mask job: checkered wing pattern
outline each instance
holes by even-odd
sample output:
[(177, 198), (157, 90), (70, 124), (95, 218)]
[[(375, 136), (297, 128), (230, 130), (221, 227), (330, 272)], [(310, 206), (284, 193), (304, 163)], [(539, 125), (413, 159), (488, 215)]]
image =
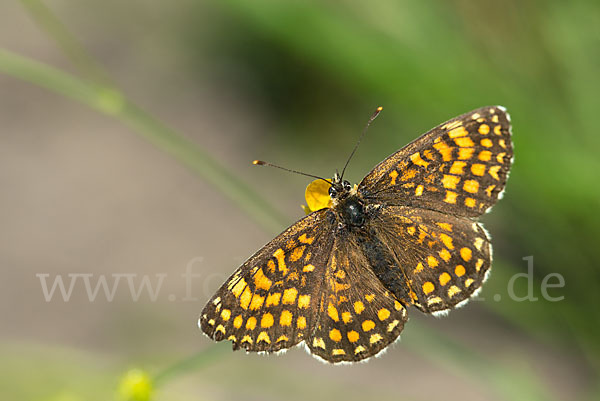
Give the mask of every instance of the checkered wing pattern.
[(373, 203), (401, 205), (434, 210), (459, 216), (476, 217), (482, 214), (495, 203), (504, 189), (513, 156), (509, 117), (504, 108), (497, 106), (487, 106), (459, 116), (433, 129), (380, 163), (363, 180), (359, 186), (359, 191), (365, 199)]
[(288, 348), (302, 341), (308, 337), (317, 317), (321, 298), (321, 285), (333, 244), (331, 209), (323, 209), (305, 217), (293, 225), (260, 250), (240, 267), (215, 294), (205, 307), (199, 320), (199, 324), (204, 333), (216, 341), (227, 340), (231, 341), (234, 349), (244, 348), (248, 351), (276, 351)]
[(386, 244), (393, 253), (395, 261), (380, 278), (385, 286), (408, 304), (412, 304), (426, 313), (435, 313), (453, 308), (471, 298), (481, 286), (491, 266), (491, 243), (482, 226), (468, 218), (451, 216), (436, 211), (397, 206), (383, 206), (372, 223), (375, 238)]
[(384, 349), (399, 336), (407, 319), (406, 310), (394, 295), (387, 290), (373, 272), (361, 245), (354, 237), (340, 233), (336, 238), (331, 257), (327, 266), (318, 309), (319, 314), (315, 330), (307, 341), (307, 345), (313, 354), (331, 363), (359, 361), (375, 355)]

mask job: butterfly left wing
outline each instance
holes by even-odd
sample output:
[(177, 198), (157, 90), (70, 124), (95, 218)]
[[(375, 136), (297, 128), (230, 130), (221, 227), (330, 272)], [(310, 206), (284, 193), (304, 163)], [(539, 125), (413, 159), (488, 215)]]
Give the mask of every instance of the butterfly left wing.
[(367, 201), (374, 203), (409, 206), (426, 209), (431, 209), (450, 214), (469, 217), (476, 217), (482, 214), (496, 202), (504, 190), (513, 155), (509, 117), (504, 108), (497, 106), (487, 106), (466, 113), (438, 126), (387, 158), (374, 168), (359, 184), (358, 191)]
[(309, 336), (316, 317), (322, 280), (333, 243), (331, 209), (323, 209), (312, 213), (294, 224), (262, 248), (236, 271), (216, 293), (206, 305), (199, 320), (199, 324), (204, 333), (218, 342), (225, 339), (232, 341), (234, 349), (244, 348), (248, 351), (268, 352), (282, 350), (297, 344)]
[(407, 320), (407, 313), (405, 308), (391, 292), (387, 290), (373, 272), (370, 263), (356, 237), (345, 231), (338, 231), (327, 268), (324, 273), (324, 281), (319, 302), (317, 306), (319, 314), (315, 322), (316, 327), (306, 342), (311, 353), (331, 363), (360, 361), (376, 355), (397, 339)]

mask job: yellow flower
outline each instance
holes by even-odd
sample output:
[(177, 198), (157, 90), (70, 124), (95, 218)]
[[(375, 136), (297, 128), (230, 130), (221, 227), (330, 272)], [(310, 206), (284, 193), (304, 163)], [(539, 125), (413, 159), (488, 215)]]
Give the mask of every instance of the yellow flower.
[(151, 399), (153, 392), (153, 388), (152, 381), (148, 373), (139, 369), (132, 369), (125, 374), (120, 383), (118, 390), (119, 398), (125, 401), (148, 401)]
[(329, 195), (329, 191), (330, 185), (323, 180), (317, 179), (309, 184), (306, 189), (305, 194), (305, 198), (308, 206), (302, 205), (302, 207), (306, 214), (325, 208), (331, 207), (332, 203), (331, 199)]

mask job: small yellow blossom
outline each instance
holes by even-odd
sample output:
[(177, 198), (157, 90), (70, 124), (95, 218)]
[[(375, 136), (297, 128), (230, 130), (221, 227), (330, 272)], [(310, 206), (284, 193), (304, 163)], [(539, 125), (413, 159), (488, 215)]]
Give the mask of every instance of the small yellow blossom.
[(148, 373), (139, 369), (132, 369), (125, 374), (122, 379), (119, 386), (118, 391), (120, 399), (124, 401), (148, 401), (151, 399), (153, 392), (153, 388), (152, 381)]
[(329, 195), (329, 191), (330, 185), (323, 180), (319, 179), (310, 183), (307, 187), (305, 193), (305, 198), (308, 206), (302, 205), (302, 207), (306, 214), (325, 208), (331, 207), (332, 203), (331, 199)]

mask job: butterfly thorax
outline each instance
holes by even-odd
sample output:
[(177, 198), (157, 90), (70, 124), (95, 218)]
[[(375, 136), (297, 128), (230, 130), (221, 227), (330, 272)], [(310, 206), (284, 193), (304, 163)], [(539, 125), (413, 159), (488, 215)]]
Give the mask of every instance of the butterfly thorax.
[(347, 227), (361, 227), (365, 222), (366, 213), (365, 212), (365, 204), (357, 191), (357, 185), (353, 186), (347, 181), (342, 181), (336, 173), (332, 181), (332, 185), (329, 190), (329, 195), (332, 201), (332, 208), (336, 215), (340, 223)]

